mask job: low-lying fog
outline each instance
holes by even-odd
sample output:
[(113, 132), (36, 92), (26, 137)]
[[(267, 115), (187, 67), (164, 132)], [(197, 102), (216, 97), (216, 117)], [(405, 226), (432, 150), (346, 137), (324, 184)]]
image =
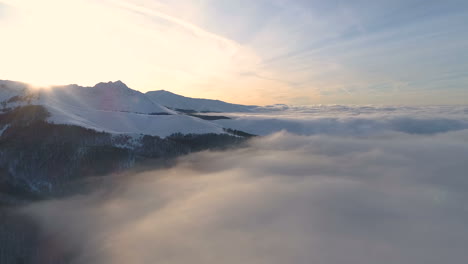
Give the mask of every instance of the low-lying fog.
[(468, 106), (343, 106), (339, 105), (301, 106), (276, 105), (262, 108), (255, 112), (223, 114), (231, 118), (214, 121), (224, 127), (239, 130), (258, 135), (266, 135), (284, 130), (298, 135), (309, 135), (324, 134), (342, 136), (356, 135), (363, 136), (390, 131), (414, 134), (429, 134), (468, 129)]
[[(45, 234), (56, 237), (62, 250), (74, 251), (74, 263), (87, 264), (169, 263), (174, 264), (236, 264), (241, 263), (276, 264), (343, 264), (418, 264), (465, 263), (468, 257), (468, 130), (442, 129), (442, 133), (404, 133), (381, 129), (364, 137), (357, 135), (322, 135), (300, 136), (281, 132), (251, 141), (247, 147), (223, 152), (203, 152), (184, 157), (171, 169), (149, 171), (121, 179), (116, 178), (109, 181), (111, 192), (96, 191), (93, 195), (71, 197), (63, 200), (48, 201), (28, 206), (22, 210), (39, 221)], [(430, 128), (430, 123), (422, 123)]]

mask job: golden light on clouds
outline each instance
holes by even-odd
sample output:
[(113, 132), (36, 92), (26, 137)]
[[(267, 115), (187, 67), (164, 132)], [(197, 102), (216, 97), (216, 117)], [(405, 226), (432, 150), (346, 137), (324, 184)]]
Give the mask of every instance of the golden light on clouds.
[[(82, 85), (93, 85), (101, 81), (122, 80), (132, 88), (143, 91), (164, 89), (189, 96), (202, 97), (214, 97), (246, 103), (268, 103), (273, 101), (251, 89), (253, 85), (257, 88), (271, 85), (272, 81), (259, 79), (246, 83), (248, 79), (238, 80), (243, 72), (260, 72), (261, 59), (254, 51), (231, 40), (209, 32), (197, 26), (152, 8), (123, 1), (98, 1), (78, 0), (62, 1), (56, 0), (34, 1), (5, 1), (14, 11), (7, 24), (1, 24), (2, 35), (11, 41), (4, 42), (0, 54), (3, 62), (0, 66), (0, 70), (5, 77), (38, 85), (52, 85), (76, 83)], [(238, 97), (238, 92), (225, 92), (234, 90), (250, 91), (250, 95)], [(281, 89), (282, 84), (278, 83), (276, 88)]]
[(284, 103), (301, 104), (330, 103), (334, 104), (377, 103), (466, 103), (466, 78), (467, 63), (461, 54), (466, 50), (466, 18), (460, 14), (460, 7), (452, 4), (420, 10), (406, 1), (398, 1), (394, 4), (407, 12), (395, 14), (389, 6), (370, 1), (358, 7), (351, 2), (338, 5), (324, 1), (289, 1), (173, 0), (0, 0), (0, 32), (2, 39), (0, 43), (0, 78), (43, 85), (75, 83), (90, 86), (99, 82), (121, 80), (131, 88), (143, 91), (163, 89), (187, 96), (217, 99), (244, 104), (261, 104)]

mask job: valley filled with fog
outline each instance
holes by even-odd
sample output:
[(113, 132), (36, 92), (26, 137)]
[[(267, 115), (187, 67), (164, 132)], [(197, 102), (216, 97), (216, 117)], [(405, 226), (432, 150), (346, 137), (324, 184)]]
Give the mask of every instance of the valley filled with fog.
[(356, 1), (296, 0), (0, 0), (0, 264), (466, 264), (468, 259), (468, 0), (360, 0)]
[(42, 244), (36, 256), (37, 263), (51, 263), (50, 259), (62, 257), (78, 264), (170, 263), (175, 264), (245, 263), (272, 264), (295, 263), (348, 264), (399, 263), (424, 264), (461, 263), (467, 259), (468, 185), (468, 107), (345, 107), (341, 106), (297, 108), (276, 106), (261, 111), (246, 113), (222, 113), (230, 118), (214, 121), (222, 126), (264, 136), (249, 139), (246, 144), (222, 151), (205, 151), (182, 156), (169, 168), (154, 168), (150, 165), (99, 179), (102, 183), (90, 193), (29, 203), (18, 209), (19, 213), (29, 217), (39, 226), (40, 236), (49, 242)]
[(468, 106), (382, 106), (370, 105), (366, 106), (352, 105), (329, 105), (307, 106), (273, 105), (272, 106), (258, 107), (253, 111), (238, 113), (222, 113), (231, 119), (216, 120), (215, 122), (225, 127), (236, 129), (258, 135), (266, 135), (276, 132), (284, 131), (301, 135), (311, 135), (322, 134), (344, 136), (365, 136), (377, 133), (398, 132), (412, 134), (431, 134), (468, 129)]

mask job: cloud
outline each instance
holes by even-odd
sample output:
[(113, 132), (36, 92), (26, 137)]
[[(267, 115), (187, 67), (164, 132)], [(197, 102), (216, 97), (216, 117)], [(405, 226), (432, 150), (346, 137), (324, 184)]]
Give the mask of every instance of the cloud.
[[(93, 85), (101, 81), (123, 79), (131, 87), (142, 91), (162, 89), (167, 89), (190, 96), (195, 96), (199, 87), (208, 84), (209, 88), (221, 84), (234, 87), (239, 71), (256, 71), (260, 59), (252, 50), (233, 41), (208, 31), (173, 14), (166, 13), (144, 1), (139, 4), (135, 4), (128, 1), (101, 1), (71, 0), (66, 2), (54, 0), (48, 0), (38, 3), (22, 0), (9, 2), (17, 11), (15, 18), (7, 25), (0, 25), (4, 38), (13, 40), (5, 43), (0, 52), (4, 62), (0, 67), (4, 78), (23, 81), (41, 85), (78, 83), (82, 85)], [(212, 92), (208, 97), (215, 97)], [(223, 91), (217, 91), (223, 95)]]
[(70, 84), (92, 85), (101, 81), (122, 79), (133, 88), (143, 91), (165, 89), (188, 96), (218, 99), (244, 104), (297, 103), (388, 103), (390, 99), (401, 104), (466, 103), (466, 59), (463, 52), (467, 45), (465, 24), (467, 5), (458, 0), (443, 2), (431, 1), (423, 6), (417, 1), (362, 1), (350, 3), (314, 1), (251, 1), (203, 0), (197, 1), (175, 0), (70, 0), (65, 2), (57, 0), (31, 1), (27, 0), (2, 0), (16, 10), (7, 23), (0, 23), (3, 38), (11, 40), (4, 43), (0, 52), (3, 62), (0, 68), (4, 78), (40, 84)]
[(468, 108), (464, 106), (422, 106), (418, 107), (400, 106), (342, 106), (338, 105), (322, 106), (301, 106), (274, 105), (259, 108), (254, 113), (226, 114), (233, 119), (229, 119), (214, 121), (223, 126), (258, 135), (266, 135), (284, 130), (294, 134), (307, 135), (324, 134), (346, 136), (362, 136), (391, 131), (412, 134), (433, 134), (468, 129), (468, 119), (466, 115)]
[(281, 74), (281, 79), (290, 80), (302, 84), (291, 91), (302, 91), (304, 95), (312, 90), (321, 94), (308, 103), (388, 103), (389, 99), (399, 103), (437, 103), (466, 103), (466, 96), (462, 96), (466, 81), (466, 76), (453, 75), (443, 80), (446, 71), (453, 73), (461, 73), (466, 66), (466, 60), (454, 60), (466, 44), (465, 31), (462, 21), (466, 19), (467, 5), (457, 0), (441, 4), (435, 0), (422, 5), (417, 1), (363, 1), (353, 2), (293, 1), (274, 1), (280, 8), (279, 12), (268, 12), (269, 18), (250, 43), (264, 59), (264, 66)]
[(172, 169), (149, 171), (121, 178), (107, 178), (106, 191), (101, 190), (91, 195), (38, 203), (29, 206), (23, 210), (40, 222), (45, 234), (59, 238), (60, 247), (47, 250), (71, 250), (76, 258), (73, 263), (174, 263), (269, 263), (298, 263), (349, 264), (383, 263), (438, 264), (442, 262), (459, 263), (466, 259), (468, 209), (466, 188), (468, 184), (466, 158), (468, 154), (468, 130), (432, 135), (413, 135), (389, 132), (375, 134), (366, 138), (346, 136), (302, 136), (280, 133), (254, 140), (245, 148), (223, 152), (205, 152), (183, 157)]

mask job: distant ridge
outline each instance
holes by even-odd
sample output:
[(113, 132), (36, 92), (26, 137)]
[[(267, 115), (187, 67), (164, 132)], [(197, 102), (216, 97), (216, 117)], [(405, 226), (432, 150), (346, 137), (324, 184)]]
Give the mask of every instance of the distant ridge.
[(229, 103), (217, 100), (194, 98), (187, 97), (175, 94), (168, 91), (162, 90), (152, 91), (145, 93), (152, 101), (156, 103), (172, 109), (189, 111), (202, 112), (220, 112), (218, 113), (227, 112), (250, 112), (258, 106), (253, 106), (234, 104)]

